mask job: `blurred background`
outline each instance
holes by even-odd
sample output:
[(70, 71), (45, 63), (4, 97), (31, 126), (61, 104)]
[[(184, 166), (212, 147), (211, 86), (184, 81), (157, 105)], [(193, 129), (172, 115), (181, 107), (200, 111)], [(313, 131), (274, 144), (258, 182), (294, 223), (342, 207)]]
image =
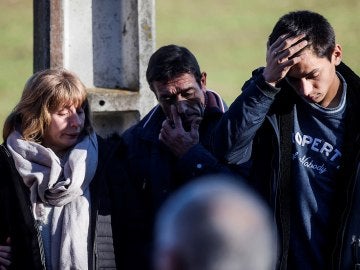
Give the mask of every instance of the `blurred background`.
[[(360, 75), (360, 55), (359, 51), (360, 37), (360, 1), (356, 0), (294, 0), (290, 1), (278, 0), (195, 0), (156, 0), (156, 48), (169, 44), (175, 44), (184, 46), (190, 49), (198, 59), (202, 71), (206, 71), (208, 75), (207, 86), (220, 94), (225, 100), (229, 106), (239, 93), (242, 85), (250, 76), (252, 70), (265, 64), (266, 40), (278, 18), (291, 10), (308, 9), (318, 12), (326, 17), (333, 26), (337, 36), (337, 42), (341, 44), (343, 49), (343, 61), (349, 65), (356, 73)], [(4, 119), (17, 102), (27, 79), (33, 72), (33, 0), (0, 0), (0, 130), (1, 134)]]

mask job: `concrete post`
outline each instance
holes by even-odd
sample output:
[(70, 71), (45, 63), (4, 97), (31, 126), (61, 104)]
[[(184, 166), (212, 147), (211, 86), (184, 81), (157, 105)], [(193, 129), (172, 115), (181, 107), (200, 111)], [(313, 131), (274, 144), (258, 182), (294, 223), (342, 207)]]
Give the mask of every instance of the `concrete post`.
[(34, 0), (34, 72), (49, 67), (63, 67), (77, 73), (88, 89), (90, 105), (93, 112), (95, 130), (103, 136), (116, 132), (120, 134), (127, 128), (138, 121), (157, 103), (154, 95), (148, 87), (145, 76), (148, 60), (155, 47), (155, 0)]

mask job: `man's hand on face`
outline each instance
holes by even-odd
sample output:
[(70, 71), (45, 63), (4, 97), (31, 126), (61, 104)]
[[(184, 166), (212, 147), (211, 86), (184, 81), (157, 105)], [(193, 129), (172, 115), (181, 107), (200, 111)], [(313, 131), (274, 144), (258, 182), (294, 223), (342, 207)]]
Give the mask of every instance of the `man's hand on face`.
[(180, 116), (178, 113), (175, 105), (171, 105), (171, 109), (172, 119), (168, 119), (164, 120), (159, 136), (159, 140), (163, 142), (177, 157), (183, 156), (190, 148), (199, 143), (199, 126), (202, 119), (203, 118), (199, 117), (193, 120), (191, 125), (191, 129), (188, 133), (184, 130)]
[(288, 72), (290, 68), (301, 61), (301, 55), (293, 56), (309, 44), (305, 39), (298, 43), (297, 42), (305, 37), (305, 33), (300, 35), (296, 36), (281, 35), (270, 47), (268, 44), (266, 59), (267, 64), (263, 72), (263, 75), (266, 82), (275, 87), (276, 83), (284, 78)]

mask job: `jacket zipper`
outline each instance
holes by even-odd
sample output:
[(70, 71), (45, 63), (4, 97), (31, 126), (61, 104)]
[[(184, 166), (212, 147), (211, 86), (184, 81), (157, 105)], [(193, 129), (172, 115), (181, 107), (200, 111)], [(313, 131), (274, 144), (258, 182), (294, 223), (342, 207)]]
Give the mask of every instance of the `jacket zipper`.
[[(280, 151), (280, 135), (278, 131), (280, 130), (279, 123), (281, 122), (277, 119), (276, 118), (277, 127), (276, 127), (274, 122), (271, 117), (267, 116), (266, 115), (266, 119), (267, 117), (274, 131), (276, 138), (278, 151), (277, 152), (277, 164), (276, 173), (273, 175), (277, 177), (276, 178), (275, 184), (271, 184), (271, 189), (273, 189), (273, 185), (275, 185), (275, 194), (273, 204), (274, 202), (274, 220), (276, 224), (277, 222), (277, 214), (279, 210), (278, 204), (280, 203), (279, 198), (279, 191), (280, 167), (281, 154)], [(285, 259), (283, 255), (283, 250), (281, 253), (281, 257), (279, 257), (279, 269), (282, 269), (284, 262)], [(283, 218), (282, 220), (281, 216), (279, 212), (280, 222), (283, 223)], [(281, 239), (283, 240), (284, 237), (282, 235)], [(281, 228), (283, 228), (283, 226), (281, 223)], [(283, 246), (283, 242), (282, 241), (281, 245)]]
[(354, 265), (354, 269), (356, 270), (360, 270), (360, 238), (357, 236), (353, 235), (352, 238), (351, 246), (352, 252), (352, 256)]

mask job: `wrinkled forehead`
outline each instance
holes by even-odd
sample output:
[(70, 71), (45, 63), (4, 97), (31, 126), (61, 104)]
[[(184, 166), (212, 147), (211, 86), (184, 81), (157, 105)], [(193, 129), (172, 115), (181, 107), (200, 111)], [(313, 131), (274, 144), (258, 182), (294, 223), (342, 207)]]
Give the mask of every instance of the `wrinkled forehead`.
[(170, 80), (164, 82), (162, 81), (155, 81), (153, 84), (153, 89), (155, 93), (158, 97), (164, 95), (176, 94), (181, 92), (188, 91), (189, 89), (193, 89), (197, 90), (200, 89), (200, 88), (195, 79), (193, 75), (185, 74), (187, 75), (182, 75), (174, 78)]
[(163, 84), (173, 84), (185, 82), (192, 82), (192, 83), (196, 82), (196, 78), (195, 78), (194, 74), (188, 73), (182, 73), (175, 76), (162, 81)]

